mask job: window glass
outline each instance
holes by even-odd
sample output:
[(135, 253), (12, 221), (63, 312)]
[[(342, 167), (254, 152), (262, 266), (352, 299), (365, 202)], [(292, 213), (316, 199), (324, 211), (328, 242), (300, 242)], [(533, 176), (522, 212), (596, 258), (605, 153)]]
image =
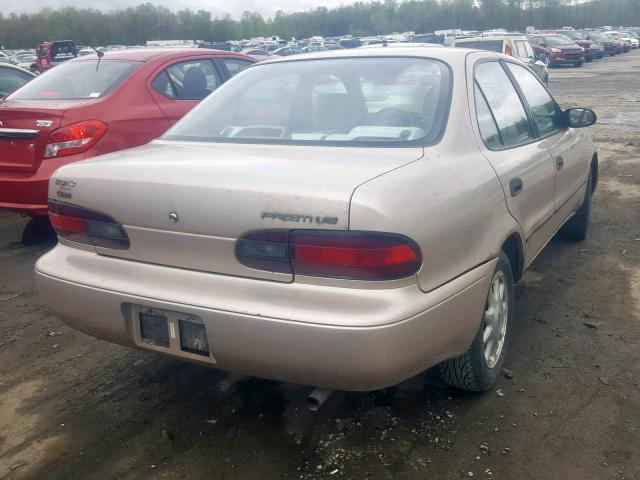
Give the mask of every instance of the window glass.
[(456, 46), (463, 48), (476, 49), (491, 51), (499, 53), (503, 53), (503, 40), (474, 40), (472, 41), (463, 41), (457, 42)]
[(30, 75), (16, 70), (0, 67), (0, 97), (4, 96), (16, 90), (32, 78)]
[(256, 65), (222, 87), (169, 131), (165, 138), (171, 138), (235, 142), (298, 143), (353, 143), (362, 144), (376, 142), (431, 142), (438, 138), (443, 127), (450, 94), (450, 71), (442, 62), (430, 59), (400, 58), (364, 58), (319, 59), (312, 62), (300, 61)]
[(152, 87), (159, 93), (168, 98), (173, 99), (177, 99), (177, 95), (166, 71), (162, 71), (159, 75), (156, 76), (152, 83)]
[(511, 71), (519, 84), (526, 100), (529, 105), (531, 112), (538, 129), (541, 136), (545, 136), (557, 130), (556, 126), (557, 122), (558, 109), (554, 100), (540, 82), (536, 76), (522, 66), (508, 63), (508, 67)]
[(233, 76), (253, 64), (246, 60), (234, 58), (223, 58), (222, 60), (229, 72), (231, 76)]
[(83, 60), (62, 63), (44, 74), (37, 77), (11, 96), (11, 99), (18, 100), (50, 99), (54, 100), (83, 99), (101, 98), (105, 96), (128, 77), (141, 63), (130, 61), (106, 60)]
[(204, 59), (174, 64), (167, 68), (166, 71), (175, 92), (175, 98), (183, 100), (199, 100), (203, 99), (220, 86), (222, 82), (212, 62), (208, 59)]
[(474, 87), (476, 110), (477, 119), (482, 139), (488, 148), (500, 148), (502, 144), (496, 124), (492, 114), (481, 91), (476, 83)]
[(492, 112), (499, 130), (500, 135), (503, 145), (508, 147), (526, 143), (534, 137), (526, 112), (514, 87), (499, 62), (484, 62), (477, 65), (475, 73), (477, 82)]
[(528, 42), (523, 40), (515, 40), (515, 44), (519, 58), (533, 58), (534, 56), (533, 51), (530, 46)]

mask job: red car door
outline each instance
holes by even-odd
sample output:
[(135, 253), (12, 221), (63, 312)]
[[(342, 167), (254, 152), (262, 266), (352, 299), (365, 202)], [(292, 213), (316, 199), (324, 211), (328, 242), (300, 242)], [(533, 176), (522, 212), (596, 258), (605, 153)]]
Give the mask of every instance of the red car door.
[(175, 123), (203, 99), (226, 80), (225, 73), (219, 70), (211, 57), (206, 57), (172, 62), (164, 65), (153, 74), (148, 85), (150, 93), (171, 124)]

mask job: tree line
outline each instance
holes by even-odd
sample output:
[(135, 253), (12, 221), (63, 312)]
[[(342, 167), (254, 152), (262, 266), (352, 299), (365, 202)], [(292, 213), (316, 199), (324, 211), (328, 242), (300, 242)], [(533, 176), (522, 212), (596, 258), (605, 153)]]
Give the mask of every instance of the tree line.
[(37, 13), (0, 15), (0, 45), (6, 48), (27, 48), (46, 40), (71, 39), (82, 45), (132, 45), (143, 44), (148, 40), (177, 39), (220, 41), (275, 35), (285, 38), (307, 38), (314, 35), (331, 36), (350, 34), (356, 36), (385, 34), (393, 32), (413, 31), (420, 33), (452, 28), (474, 30), (503, 27), (512, 30), (523, 30), (528, 25), (544, 28), (558, 28), (563, 26), (590, 27), (605, 25), (640, 26), (640, 0), (481, 0), (477, 3), (472, 0), (383, 0), (385, 1), (359, 2), (334, 8), (319, 7), (307, 12), (286, 13), (279, 10), (273, 18), (265, 18), (257, 12), (246, 12), (238, 19), (227, 16), (213, 18), (210, 11), (186, 9), (174, 12), (165, 7), (144, 3), (134, 8), (105, 12), (93, 9), (79, 9), (71, 7), (56, 9), (46, 8)]

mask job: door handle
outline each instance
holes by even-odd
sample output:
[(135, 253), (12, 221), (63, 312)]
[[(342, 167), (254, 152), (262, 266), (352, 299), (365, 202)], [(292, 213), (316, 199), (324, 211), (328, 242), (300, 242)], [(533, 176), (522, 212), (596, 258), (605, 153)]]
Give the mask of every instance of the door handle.
[(514, 197), (518, 196), (523, 190), (523, 182), (521, 178), (517, 177), (518, 178), (511, 179), (509, 183), (510, 191), (511, 196)]
[(564, 160), (562, 156), (559, 156), (555, 157), (556, 170), (559, 171), (563, 169), (564, 164)]

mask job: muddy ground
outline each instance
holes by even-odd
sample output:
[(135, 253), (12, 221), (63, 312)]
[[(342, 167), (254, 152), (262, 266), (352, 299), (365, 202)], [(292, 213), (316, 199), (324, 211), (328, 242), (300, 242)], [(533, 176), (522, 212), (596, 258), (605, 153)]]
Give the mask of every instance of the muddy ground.
[(516, 287), (517, 324), (507, 366), (514, 378), (502, 377), (494, 392), (479, 396), (439, 387), (425, 373), (395, 388), (368, 394), (336, 393), (319, 413), (313, 415), (303, 407), (307, 388), (255, 379), (236, 378), (220, 372), (105, 343), (70, 329), (48, 312), (35, 291), (32, 272), (35, 260), (50, 246), (44, 239), (28, 246), (18, 241), (25, 222), (15, 215), (0, 215), (0, 479), (291, 479), (295, 478), (424, 479), (490, 478), (501, 479), (640, 479), (640, 123), (640, 51), (575, 68), (552, 69), (550, 87), (564, 106), (592, 106), (601, 120), (592, 130), (600, 151), (600, 183), (593, 201), (592, 226), (588, 240), (577, 245), (553, 240)]

